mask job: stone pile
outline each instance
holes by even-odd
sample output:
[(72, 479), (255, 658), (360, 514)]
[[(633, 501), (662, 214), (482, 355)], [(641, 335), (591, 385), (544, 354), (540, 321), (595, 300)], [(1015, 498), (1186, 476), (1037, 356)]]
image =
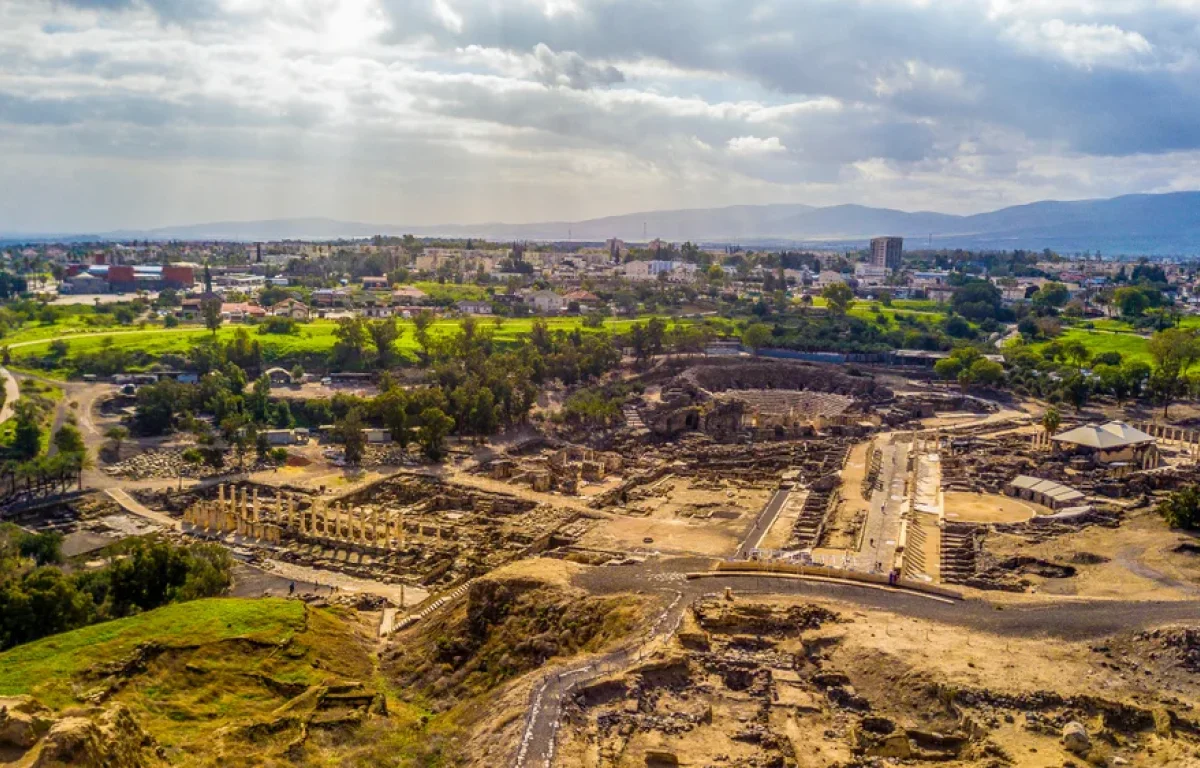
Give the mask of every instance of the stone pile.
[(149, 451), (104, 467), (104, 471), (112, 476), (123, 477), (135, 480), (164, 479), (183, 477), (199, 478), (211, 473), (212, 469), (206, 466), (186, 462), (182, 457), (183, 449), (165, 449), (154, 451)]

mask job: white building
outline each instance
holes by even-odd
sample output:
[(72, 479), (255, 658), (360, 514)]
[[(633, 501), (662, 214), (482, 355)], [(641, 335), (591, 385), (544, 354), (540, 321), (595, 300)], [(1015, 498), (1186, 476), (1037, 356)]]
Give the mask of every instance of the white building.
[(885, 284), (890, 270), (886, 267), (878, 266), (866, 263), (859, 263), (855, 265), (855, 277), (861, 285), (868, 286), (877, 286)]
[(552, 291), (544, 290), (534, 292), (526, 297), (526, 303), (532, 306), (535, 312), (542, 314), (557, 314), (562, 312), (567, 308), (568, 302), (566, 298)]

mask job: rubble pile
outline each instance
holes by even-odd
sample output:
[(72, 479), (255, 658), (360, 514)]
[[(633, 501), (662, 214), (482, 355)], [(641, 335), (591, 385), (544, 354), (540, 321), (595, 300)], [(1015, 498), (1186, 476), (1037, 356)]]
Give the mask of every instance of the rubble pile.
[(185, 461), (183, 457), (184, 449), (162, 449), (146, 452), (104, 467), (104, 471), (110, 475), (136, 480), (177, 478), (181, 476), (191, 478), (201, 478), (216, 471), (210, 467)]
[[(855, 644), (844, 647), (855, 619), (812, 605), (757, 604), (713, 596), (694, 603), (678, 634), (678, 643), (615, 676), (601, 677), (575, 689), (567, 705), (560, 753), (565, 764), (644, 763), (648, 765), (725, 764), (745, 766), (947, 764), (976, 768), (1023, 764), (1024, 750), (1046, 756), (1049, 764), (1140, 765), (1144, 759), (1177, 759), (1195, 753), (1197, 726), (1167, 700), (1131, 703), (1102, 695), (1070, 695), (1051, 690), (1022, 690), (1016, 681), (999, 690), (947, 681), (921, 667), (921, 659), (893, 656)], [(1172, 643), (1177, 635), (1160, 631), (1155, 642)]]

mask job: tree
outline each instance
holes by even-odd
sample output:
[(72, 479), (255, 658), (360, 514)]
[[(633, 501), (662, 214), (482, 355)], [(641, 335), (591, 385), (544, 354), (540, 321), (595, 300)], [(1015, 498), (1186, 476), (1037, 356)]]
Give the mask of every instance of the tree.
[(973, 362), (970, 367), (971, 376), (974, 381), (985, 386), (994, 386), (1003, 380), (1004, 374), (1004, 370), (1001, 364), (985, 358), (981, 358)]
[(112, 441), (114, 455), (119, 458), (121, 446), (123, 442), (128, 436), (128, 429), (122, 426), (117, 425), (109, 428), (105, 431), (105, 437)]
[(1064, 359), (1076, 366), (1077, 371), (1081, 372), (1084, 366), (1088, 363), (1091, 358), (1090, 352), (1085, 344), (1080, 339), (1068, 339), (1061, 344), (1061, 353)]
[(1042, 419), (1042, 426), (1048, 436), (1053, 435), (1059, 428), (1061, 424), (1061, 416), (1056, 408), (1050, 407), (1045, 412)]
[(267, 374), (262, 374), (254, 383), (249, 394), (244, 399), (244, 410), (255, 423), (267, 423), (269, 414), (271, 381)]
[(305, 373), (303, 366), (298, 363), (290, 371), (293, 383), (300, 384), (303, 380)]
[(1179, 528), (1189, 530), (1195, 530), (1200, 524), (1200, 487), (1192, 484), (1172, 493), (1158, 505), (1157, 511), (1171, 528)]
[(201, 303), (201, 311), (204, 318), (206, 328), (215, 335), (222, 323), (221, 306), (221, 300), (218, 298), (206, 298)]
[(974, 380), (973, 365), (979, 360), (983, 359), (981, 353), (971, 347), (961, 347), (954, 350), (949, 357), (938, 361), (934, 367), (935, 373), (941, 378), (948, 380), (957, 380), (965, 393)]
[(357, 464), (361, 462), (367, 443), (367, 439), (363, 429), (363, 421), (361, 412), (357, 409), (351, 409), (347, 414), (344, 419), (337, 423), (336, 429), (343, 442), (344, 447), (345, 459), (348, 464)]
[(1038, 306), (1056, 308), (1061, 307), (1066, 304), (1070, 297), (1069, 291), (1063, 283), (1055, 282), (1047, 282), (1034, 295), (1032, 298), (1033, 303)]
[(771, 329), (766, 325), (762, 323), (754, 323), (747, 326), (742, 335), (742, 343), (753, 350), (754, 355), (758, 355), (760, 350), (769, 342), (772, 336)]
[(429, 407), (422, 411), (420, 415), (421, 424), (420, 437), (420, 443), (425, 454), (430, 460), (439, 461), (444, 454), (444, 440), (454, 427), (454, 420), (445, 414), (439, 407)]
[(1150, 380), (1151, 389), (1163, 404), (1165, 418), (1171, 403), (1181, 392), (1184, 379), (1189, 370), (1200, 358), (1200, 342), (1193, 331), (1176, 328), (1171, 328), (1154, 333), (1148, 344), (1148, 350), (1155, 364)]
[(41, 441), (42, 429), (40, 423), (40, 414), (36, 406), (29, 400), (22, 398), (14, 405), (15, 430), (12, 445), (12, 450), (19, 459), (31, 459), (37, 456), (41, 449)]
[(333, 354), (335, 360), (341, 367), (352, 368), (360, 367), (367, 344), (368, 334), (365, 321), (358, 317), (340, 318), (333, 334), (337, 340), (334, 345)]
[(1148, 307), (1150, 303), (1145, 293), (1137, 287), (1126, 286), (1118, 289), (1113, 293), (1112, 303), (1117, 306), (1121, 316), (1128, 319), (1140, 317)]
[(430, 355), (431, 340), (428, 331), (435, 318), (433, 314), (430, 310), (420, 310), (413, 319), (415, 339), (420, 347), (424, 358), (428, 359)]
[(291, 407), (286, 399), (279, 400), (274, 409), (272, 423), (276, 428), (283, 429), (289, 429), (295, 426), (295, 420), (291, 411)]
[(212, 294), (213, 290), (212, 283), (212, 276), (210, 268), (208, 264), (205, 264), (203, 272), (203, 277), (204, 289), (206, 294)]
[(65, 422), (53, 436), (53, 443), (59, 452), (66, 454), (79, 453), (83, 453), (86, 449), (82, 434), (75, 425)]
[(831, 313), (841, 316), (845, 315), (853, 303), (854, 293), (846, 283), (839, 282), (826, 286), (822, 291), (822, 296), (826, 301)]
[(1091, 383), (1080, 373), (1073, 373), (1064, 380), (1062, 391), (1067, 402), (1071, 403), (1077, 412), (1081, 411), (1086, 405), (1091, 393)]
[(977, 321), (982, 321), (988, 318), (996, 318), (1002, 309), (1002, 293), (998, 287), (986, 281), (980, 280), (971, 280), (955, 289), (951, 302), (953, 309), (967, 319)]
[(391, 368), (395, 361), (395, 349), (394, 345), (400, 334), (395, 318), (388, 318), (374, 321), (368, 324), (368, 330), (376, 349), (376, 367), (382, 369)]

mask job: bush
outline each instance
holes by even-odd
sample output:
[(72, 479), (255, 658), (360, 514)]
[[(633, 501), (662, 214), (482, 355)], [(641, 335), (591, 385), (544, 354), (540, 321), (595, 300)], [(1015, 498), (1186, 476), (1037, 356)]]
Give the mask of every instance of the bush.
[(1200, 489), (1195, 485), (1191, 485), (1173, 493), (1158, 505), (1157, 510), (1170, 527), (1190, 530), (1194, 530), (1200, 526)]

